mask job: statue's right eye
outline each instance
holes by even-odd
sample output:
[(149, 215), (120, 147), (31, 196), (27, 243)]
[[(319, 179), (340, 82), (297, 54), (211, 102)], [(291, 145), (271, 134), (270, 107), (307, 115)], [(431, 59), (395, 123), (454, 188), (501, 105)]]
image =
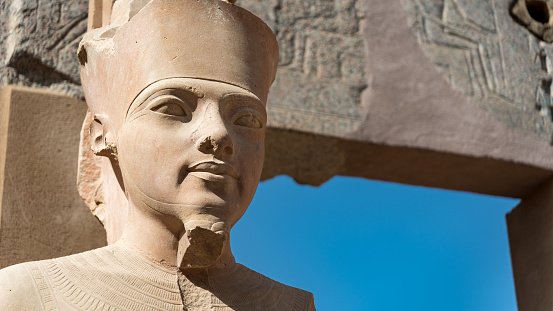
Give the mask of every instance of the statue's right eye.
[(180, 104), (169, 102), (165, 102), (157, 105), (151, 108), (151, 111), (162, 114), (166, 115), (183, 117), (188, 116), (186, 112)]

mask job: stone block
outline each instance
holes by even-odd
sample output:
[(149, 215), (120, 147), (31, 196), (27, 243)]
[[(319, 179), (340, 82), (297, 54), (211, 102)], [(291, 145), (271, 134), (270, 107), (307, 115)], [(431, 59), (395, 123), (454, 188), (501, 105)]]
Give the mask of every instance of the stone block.
[(76, 185), (79, 133), (86, 110), (85, 102), (67, 96), (45, 91), (20, 87), (6, 86), (0, 92), (0, 268), (20, 262), (50, 258), (81, 252), (106, 245), (106, 235), (100, 223), (92, 214), (78, 194)]
[(517, 291), (517, 301), (519, 311), (547, 311), (553, 309), (553, 252), (553, 207), (553, 180), (549, 180), (530, 195), (524, 198), (518, 206), (506, 216), (507, 221), (511, 254), (515, 284)]
[(79, 43), (87, 28), (88, 6), (88, 0), (47, 0), (43, 1), (29, 0), (0, 0), (0, 65), (0, 85), (13, 84), (42, 88), (58, 91), (77, 97), (82, 97), (76, 52)]
[(363, 119), (364, 111), (360, 105), (362, 92), (369, 85), (369, 76), (366, 70), (366, 53), (365, 44), (362, 34), (362, 25), (364, 13), (362, 0), (312, 0), (304, 1), (286, 0), (282, 1), (242, 0), (237, 3), (261, 17), (274, 31), (279, 42), (280, 55), (278, 76), (271, 90), (268, 107), (269, 125), (274, 128), (292, 130), (315, 134), (338, 137), (359, 127)]
[(318, 185), (335, 175), (355, 176), (404, 183), (514, 197), (523, 197), (553, 175), (551, 135), (550, 93), (541, 81), (550, 81), (550, 48), (512, 18), (506, 2), (452, 0), (418, 1), (383, 0), (333, 1), (267, 1), (245, 0), (239, 3), (261, 16), (276, 32), (281, 49), (280, 68), (268, 102), (269, 124), (266, 164), (263, 179), (287, 173), (301, 183)]

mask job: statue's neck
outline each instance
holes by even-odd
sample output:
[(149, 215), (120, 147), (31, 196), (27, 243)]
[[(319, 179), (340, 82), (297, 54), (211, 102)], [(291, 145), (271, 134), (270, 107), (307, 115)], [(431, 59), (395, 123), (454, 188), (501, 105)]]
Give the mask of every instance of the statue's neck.
[[(161, 264), (177, 267), (182, 265), (179, 255), (183, 253), (189, 245), (187, 236), (181, 221), (173, 219), (171, 217), (140, 212), (135, 208), (131, 206), (129, 214), (129, 219), (121, 238), (124, 242), (129, 244), (138, 251), (142, 252), (145, 256)], [(227, 240), (222, 250), (221, 256), (212, 264), (204, 269), (211, 275), (227, 270), (235, 264), (235, 260), (231, 250), (229, 241)]]

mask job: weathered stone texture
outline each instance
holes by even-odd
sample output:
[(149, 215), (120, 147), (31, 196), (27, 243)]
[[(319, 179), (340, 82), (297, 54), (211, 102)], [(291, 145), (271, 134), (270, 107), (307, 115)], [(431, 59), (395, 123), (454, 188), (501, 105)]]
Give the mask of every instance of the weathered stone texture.
[(521, 201), (519, 205), (507, 215), (508, 231), (514, 278), (517, 294), (517, 303), (519, 311), (544, 311), (553, 309), (553, 297), (551, 293), (553, 289), (553, 247), (553, 208), (553, 181), (549, 180)]
[(63, 92), (72, 96), (82, 97), (76, 53), (79, 41), (87, 28), (88, 0), (45, 0), (41, 1), (31, 0), (0, 0), (0, 84), (15, 84), (49, 89)]
[(330, 136), (340, 136), (357, 128), (365, 113), (360, 105), (362, 91), (369, 85), (365, 68), (366, 60), (365, 44), (361, 34), (363, 15), (363, 0), (310, 0), (306, 1), (284, 0), (243, 0), (238, 3), (262, 18), (274, 31), (279, 42), (280, 54), (279, 69), (276, 81), (271, 90), (268, 107), (269, 126), (274, 127)]
[[(319, 184), (334, 174), (356, 176), (406, 183), (508, 196), (523, 196), (551, 176), (552, 164), (549, 127), (552, 121), (548, 113), (549, 90), (543, 81), (549, 81), (542, 65), (542, 58), (536, 58), (535, 49), (544, 44), (511, 18), (508, 2), (470, 1), (441, 1), (364, 0), (355, 3), (311, 1), (300, 4), (284, 1), (244, 1), (240, 3), (257, 12), (277, 33), (281, 47), (281, 68), (269, 100), (270, 131), (268, 135), (265, 178), (284, 173), (303, 183)], [(342, 79), (332, 75), (337, 67), (345, 69), (343, 59), (338, 57), (333, 66), (304, 52), (301, 37), (315, 28), (317, 41), (336, 37), (347, 40), (360, 37), (362, 43), (351, 49), (340, 47), (341, 55), (354, 53), (347, 58), (356, 62), (360, 79), (348, 77), (354, 86), (345, 91)], [(314, 22), (305, 24), (297, 17), (317, 11), (323, 4), (328, 5), (326, 13), (343, 4), (348, 8), (343, 14), (356, 17), (357, 27), (339, 27), (340, 14), (310, 16)], [(304, 69), (313, 60), (322, 71), (309, 76)], [(319, 21), (326, 20), (329, 24), (321, 27)], [(333, 43), (324, 47), (333, 52)]]
[[(244, 0), (239, 3), (262, 17), (273, 29), (279, 39), (281, 58), (277, 80), (271, 91), (268, 104), (270, 130), (267, 140), (265, 178), (284, 173), (289, 174), (302, 183), (319, 184), (333, 175), (349, 175), (430, 186), (511, 196), (523, 196), (551, 175), (553, 160), (550, 156), (552, 127), (550, 107), (549, 47), (511, 18), (508, 1), (430, 0), (288, 1), (282, 0), (264, 1)], [(446, 177), (440, 170), (455, 174), (455, 178)], [(285, 164), (293, 158), (295, 165)], [(459, 171), (459, 161), (465, 163)]]
[(5, 87), (0, 92), (0, 171), (1, 175), (0, 196), (0, 268), (24, 261), (44, 259), (84, 251), (105, 245), (106, 241), (105, 233), (101, 225), (92, 215), (78, 194), (75, 184), (80, 126), (86, 110), (86, 105), (82, 101), (44, 91), (15, 87)]
[(478, 103), (491, 114), (512, 128), (537, 135), (542, 139), (553, 142), (553, 124), (551, 88), (553, 47), (545, 42), (523, 26), (515, 22), (510, 12), (510, 3), (525, 5), (521, 10), (535, 24), (543, 24), (535, 21), (528, 13), (525, 2), (547, 3), (538, 1), (501, 1), (483, 0), (479, 1), (459, 0), (408, 0), (404, 3), (408, 13), (409, 23), (414, 32), (421, 47), (434, 62), (455, 89), (459, 90)]
[[(366, 0), (367, 7), (363, 33), (368, 49), (368, 70), (371, 82), (362, 99), (367, 112), (362, 124), (357, 131), (349, 133), (346, 137), (353, 140), (400, 148), (404, 147), (464, 156), (468, 159), (485, 159), (538, 168), (551, 172), (553, 165), (550, 142), (534, 132), (522, 130), (522, 122), (515, 121), (524, 119), (523, 110), (515, 107), (509, 110), (503, 104), (504, 110), (510, 111), (508, 117), (485, 108), (485, 103), (476, 98), (463, 93), (444, 76), (443, 70), (438, 70), (436, 63), (421, 46), (421, 42), (413, 33), (413, 29), (407, 22), (411, 15), (404, 2), (397, 0)], [(512, 30), (511, 37), (529, 36), (528, 31), (517, 24), (510, 18), (507, 5), (502, 12), (499, 8), (493, 9), (505, 17), (497, 27)], [(510, 92), (521, 94), (528, 91), (512, 82), (525, 79), (518, 76), (511, 78), (504, 75), (499, 81), (509, 81)], [(502, 60), (505, 67), (515, 67), (529, 56), (523, 53), (513, 53), (509, 62)], [(481, 180), (477, 175), (460, 174), (454, 178), (471, 180), (476, 184)], [(463, 77), (463, 65), (459, 65), (460, 69), (452, 70), (450, 74), (457, 80)], [(456, 44), (443, 45), (444, 50), (450, 49), (452, 54), (457, 53)], [(535, 79), (536, 70), (524, 73), (529, 80)], [(494, 175), (487, 166), (481, 173)], [(519, 181), (535, 180), (535, 176), (529, 176)], [(471, 2), (474, 11), (479, 11), (476, 2)], [(476, 40), (482, 30), (478, 29), (474, 35)], [(430, 168), (436, 164), (429, 161), (426, 166)], [(448, 187), (447, 184), (434, 184), (439, 187)], [(489, 62), (496, 62), (495, 58), (490, 57)], [(509, 116), (514, 122), (508, 123)], [(360, 147), (370, 148), (359, 143)], [(427, 177), (419, 176), (421, 181)], [(504, 195), (511, 195), (506, 193), (494, 193)], [(464, 54), (470, 56), (470, 50)], [(530, 93), (536, 90), (534, 85)], [(429, 2), (435, 4), (443, 1)], [(450, 4), (454, 1), (445, 1)]]

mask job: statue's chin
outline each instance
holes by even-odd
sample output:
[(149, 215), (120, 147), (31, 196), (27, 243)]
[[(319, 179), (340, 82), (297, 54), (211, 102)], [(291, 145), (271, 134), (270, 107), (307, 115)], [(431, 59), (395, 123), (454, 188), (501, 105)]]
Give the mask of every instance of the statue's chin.
[(179, 244), (179, 264), (180, 268), (203, 268), (211, 266), (220, 258), (229, 240), (229, 234), (224, 223), (219, 222), (215, 223), (207, 221), (192, 221), (185, 224), (186, 234), (182, 238)]

